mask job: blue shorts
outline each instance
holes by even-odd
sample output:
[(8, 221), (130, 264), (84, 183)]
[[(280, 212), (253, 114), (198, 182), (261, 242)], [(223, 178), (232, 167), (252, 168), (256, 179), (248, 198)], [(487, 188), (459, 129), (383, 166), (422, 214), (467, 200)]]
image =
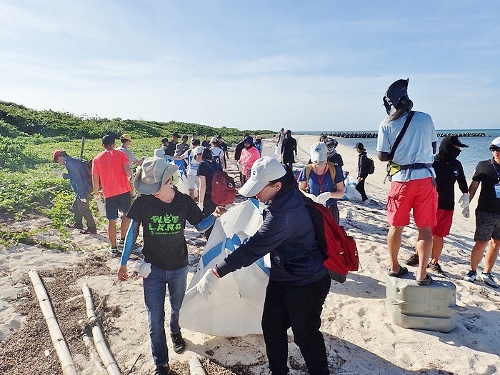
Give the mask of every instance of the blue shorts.
[(125, 193), (111, 197), (105, 199), (106, 219), (111, 220), (118, 220), (118, 210), (125, 214), (127, 213), (131, 206), (131, 195), (129, 191)]

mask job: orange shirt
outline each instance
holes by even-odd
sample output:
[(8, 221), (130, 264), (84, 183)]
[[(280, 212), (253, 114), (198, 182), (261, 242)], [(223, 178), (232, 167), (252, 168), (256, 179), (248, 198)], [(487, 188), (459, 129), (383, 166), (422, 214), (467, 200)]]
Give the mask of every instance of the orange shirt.
[(92, 175), (99, 175), (100, 182), (104, 197), (107, 198), (130, 192), (131, 188), (130, 182), (125, 172), (124, 167), (129, 168), (129, 162), (126, 154), (119, 150), (110, 149), (112, 150), (105, 150), (99, 154), (93, 159), (92, 170)]

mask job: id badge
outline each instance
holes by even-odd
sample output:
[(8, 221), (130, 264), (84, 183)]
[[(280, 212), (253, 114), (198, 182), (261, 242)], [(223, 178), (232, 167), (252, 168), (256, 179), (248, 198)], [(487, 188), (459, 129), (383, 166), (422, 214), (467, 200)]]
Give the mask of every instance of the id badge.
[(498, 183), (494, 185), (495, 192), (496, 196), (496, 198), (500, 198), (500, 183)]

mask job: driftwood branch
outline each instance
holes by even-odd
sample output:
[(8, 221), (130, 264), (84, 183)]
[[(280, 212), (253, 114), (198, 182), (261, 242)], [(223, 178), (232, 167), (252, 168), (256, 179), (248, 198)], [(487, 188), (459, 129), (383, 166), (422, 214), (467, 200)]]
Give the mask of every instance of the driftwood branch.
[(102, 361), (104, 366), (110, 375), (120, 375), (120, 370), (112, 354), (106, 344), (106, 342), (100, 326), (97, 319), (95, 315), (94, 306), (89, 286), (85, 283), (82, 287), (83, 294), (86, 304), (87, 315), (89, 322), (93, 324), (92, 333), (96, 349)]
[(59, 359), (62, 369), (63, 375), (77, 375), (76, 367), (71, 356), (70, 352), (53, 311), (47, 292), (36, 270), (33, 269), (28, 272), (40, 305), (44, 317), (48, 327), (51, 339)]

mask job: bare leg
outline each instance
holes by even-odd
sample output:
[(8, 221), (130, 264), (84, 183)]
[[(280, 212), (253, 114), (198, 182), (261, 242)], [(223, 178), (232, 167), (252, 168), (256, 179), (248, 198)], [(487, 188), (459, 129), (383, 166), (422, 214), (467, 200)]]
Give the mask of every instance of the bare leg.
[(117, 245), (117, 240), (116, 225), (117, 221), (115, 220), (109, 220), (108, 223), (108, 239), (109, 237), (111, 247), (116, 247)]
[(423, 280), (427, 277), (427, 273), (426, 269), (430, 255), (432, 250), (433, 242), (432, 232), (431, 227), (422, 227), (417, 229), (419, 232), (417, 242), (416, 249), (419, 256), (419, 264), (417, 269), (416, 280)]
[(439, 236), (434, 235), (433, 238), (432, 250), (431, 255), (431, 262), (436, 264), (439, 260), (442, 253), (442, 251), (444, 243), (444, 238)]
[[(130, 219), (124, 214), (121, 218), (121, 223), (120, 227), (121, 234), (121, 238), (124, 239), (129, 228), (130, 223)], [(115, 232), (116, 234), (116, 230), (115, 228)]]
[[(470, 267), (472, 271), (476, 271), (479, 264), (483, 256), (483, 252), (488, 243), (488, 241), (476, 241), (474, 246), (471, 251), (471, 256)], [(498, 254), (498, 249), (497, 251), (497, 256)]]
[(500, 247), (500, 240), (497, 240), (491, 239), (488, 243), (487, 251), (486, 251), (484, 263), (484, 272), (486, 273), (490, 273), (494, 266), (498, 256)]
[(399, 272), (401, 266), (398, 261), (398, 253), (401, 245), (402, 239), (402, 232), (404, 228), (403, 226), (391, 226), (388, 233), (387, 238), (387, 242), (389, 253), (390, 271), (395, 273)]

